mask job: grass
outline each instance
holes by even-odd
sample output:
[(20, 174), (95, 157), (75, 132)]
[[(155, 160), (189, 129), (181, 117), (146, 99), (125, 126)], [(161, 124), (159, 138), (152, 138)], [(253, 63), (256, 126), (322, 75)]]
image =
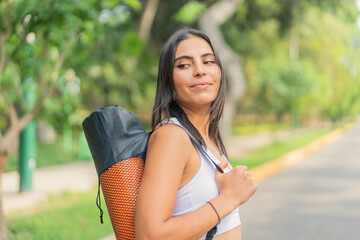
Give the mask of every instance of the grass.
[(85, 239), (90, 240), (97, 240), (113, 233), (112, 228), (106, 207), (105, 202), (102, 202), (102, 208), (104, 212), (104, 224), (100, 224), (99, 211), (95, 203), (96, 196), (97, 192), (94, 190), (88, 193), (65, 193), (58, 195), (51, 196), (48, 200), (39, 204), (34, 208), (23, 211), (16, 211), (6, 215), (8, 228), (9, 240), (59, 240), (57, 239), (81, 240)]
[(265, 163), (276, 159), (291, 151), (304, 146), (321, 137), (327, 134), (334, 129), (322, 129), (314, 131), (305, 133), (304, 134), (289, 140), (285, 141), (277, 141), (267, 146), (257, 149), (245, 156), (240, 158), (235, 158), (231, 159), (232, 165), (246, 165), (250, 169)]
[[(36, 147), (36, 168), (38, 168), (57, 165), (71, 162), (80, 161), (78, 154), (74, 151), (68, 151), (63, 148), (61, 140), (60, 139), (52, 143), (38, 143)], [(5, 172), (14, 171), (18, 170), (18, 155), (11, 155), (6, 167)]]
[(236, 135), (241, 135), (256, 134), (260, 133), (273, 132), (285, 129), (289, 129), (290, 126), (286, 124), (269, 124), (271, 123), (248, 124), (242, 123), (244, 124), (233, 126), (233, 134)]

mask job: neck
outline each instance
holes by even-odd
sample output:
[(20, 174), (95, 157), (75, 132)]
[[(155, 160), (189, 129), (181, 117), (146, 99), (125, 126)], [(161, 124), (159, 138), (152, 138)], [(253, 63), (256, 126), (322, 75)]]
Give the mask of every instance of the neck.
[(187, 116), (189, 120), (199, 132), (205, 141), (209, 140), (209, 133), (208, 135), (209, 130), (210, 106), (208, 107), (198, 108), (200, 109), (187, 108), (186, 106), (180, 105), (180, 106), (183, 110)]

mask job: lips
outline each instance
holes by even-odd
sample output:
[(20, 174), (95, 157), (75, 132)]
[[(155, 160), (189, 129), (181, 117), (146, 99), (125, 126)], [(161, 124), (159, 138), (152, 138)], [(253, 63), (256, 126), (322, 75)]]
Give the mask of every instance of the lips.
[(210, 86), (212, 84), (205, 82), (200, 82), (202, 83), (198, 83), (196, 84), (191, 86), (191, 88), (200, 89), (204, 89)]

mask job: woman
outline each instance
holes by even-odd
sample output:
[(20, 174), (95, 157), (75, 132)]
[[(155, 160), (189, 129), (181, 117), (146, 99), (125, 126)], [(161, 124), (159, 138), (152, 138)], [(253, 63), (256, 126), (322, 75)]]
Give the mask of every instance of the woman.
[[(218, 125), (223, 111), (226, 89), (224, 76), (220, 61), (208, 37), (203, 33), (193, 29), (181, 29), (173, 34), (165, 45), (160, 57), (156, 96), (152, 121), (154, 131), (149, 140), (144, 174), (137, 198), (135, 229), (137, 239), (210, 239), (216, 230), (215, 239), (241, 239), (240, 219), (237, 208), (251, 197), (257, 188), (245, 166), (238, 166), (231, 168), (226, 157), (226, 152), (220, 136)], [(226, 173), (220, 173), (213, 162), (217, 163)], [(190, 135), (201, 147), (195, 147), (191, 140)], [(200, 148), (205, 149), (205, 153)]]

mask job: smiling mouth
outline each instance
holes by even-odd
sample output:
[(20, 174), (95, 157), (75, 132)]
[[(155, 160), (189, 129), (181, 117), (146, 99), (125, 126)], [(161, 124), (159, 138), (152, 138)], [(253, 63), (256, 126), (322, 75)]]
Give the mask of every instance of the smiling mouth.
[(206, 83), (197, 83), (199, 84), (192, 85), (191, 88), (198, 89), (204, 89), (210, 86), (212, 84)]

